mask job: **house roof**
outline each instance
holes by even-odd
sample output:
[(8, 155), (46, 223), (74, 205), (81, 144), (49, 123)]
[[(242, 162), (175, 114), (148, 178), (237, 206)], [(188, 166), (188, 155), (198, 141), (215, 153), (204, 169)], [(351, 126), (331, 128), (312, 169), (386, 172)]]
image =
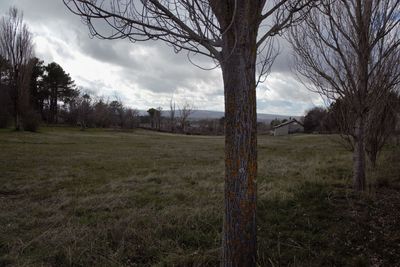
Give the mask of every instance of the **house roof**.
[(276, 126), (273, 127), (274, 129), (279, 128), (292, 123), (297, 123), (302, 126), (303, 126), (303, 124), (297, 120), (296, 119), (292, 119), (288, 121), (280, 124)]

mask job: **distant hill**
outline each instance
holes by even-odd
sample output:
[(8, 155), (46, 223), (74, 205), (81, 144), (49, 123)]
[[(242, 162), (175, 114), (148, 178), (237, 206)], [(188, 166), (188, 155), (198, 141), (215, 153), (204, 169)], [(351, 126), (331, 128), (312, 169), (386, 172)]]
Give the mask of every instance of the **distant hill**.
[[(191, 121), (192, 120), (213, 119), (218, 119), (224, 116), (224, 112), (219, 111), (201, 110), (195, 110), (190, 116)], [(257, 114), (258, 118), (258, 121), (261, 122), (268, 123), (275, 119), (276, 118), (280, 120), (285, 119), (289, 119), (289, 117), (297, 119), (300, 119), (300, 116), (291, 116), (283, 115), (271, 114), (259, 113)], [(142, 115), (148, 115), (147, 111), (145, 110), (139, 110), (141, 116)], [(168, 117), (169, 115), (169, 111), (162, 111), (163, 115), (163, 116)], [(176, 111), (176, 116), (178, 116), (180, 112)]]

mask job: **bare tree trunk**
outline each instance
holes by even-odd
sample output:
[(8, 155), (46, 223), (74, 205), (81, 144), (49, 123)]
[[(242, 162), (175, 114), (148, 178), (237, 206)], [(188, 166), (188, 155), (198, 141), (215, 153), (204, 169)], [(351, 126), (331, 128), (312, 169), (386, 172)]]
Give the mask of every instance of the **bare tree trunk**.
[(224, 47), (222, 68), (224, 84), (226, 129), (225, 144), (225, 204), (223, 240), (223, 266), (256, 266), (256, 187), (257, 163), (256, 110), (256, 99), (255, 72), (257, 27), (248, 27), (252, 21), (248, 14), (242, 14), (245, 21), (241, 21), (240, 25), (236, 25), (236, 36), (228, 34), (224, 41)]
[(170, 101), (170, 129), (172, 133), (175, 132), (175, 110), (176, 112), (175, 102), (172, 101), (172, 98)]
[[(14, 126), (16, 131), (19, 131), (20, 129), (20, 120), (19, 116), (18, 101), (18, 93), (16, 89), (14, 87), (13, 92), (13, 100), (14, 118)], [(14, 85), (13, 85), (13, 86), (17, 87)]]
[(354, 146), (353, 159), (353, 184), (354, 190), (359, 191), (364, 191), (366, 182), (365, 165), (366, 160), (365, 153), (365, 134), (364, 119), (361, 115), (356, 121), (355, 130)]
[(56, 88), (52, 88), (51, 97), (50, 109), (51, 117), (51, 123), (57, 123), (57, 90)]
[(22, 130), (22, 126), (20, 125), (22, 125), (21, 121), (21, 117), (18, 110), (15, 113), (15, 130), (18, 131)]
[(373, 153), (370, 157), (371, 167), (374, 169), (376, 169), (377, 153)]
[(22, 130), (21, 116), (20, 111), (20, 97), (21, 99), (20, 92), (18, 82), (19, 77), (19, 73), (18, 69), (14, 68), (13, 81), (12, 80), (13, 92), (13, 98), (14, 118), (15, 130), (18, 131)]
[(370, 0), (363, 1), (357, 0), (355, 4), (357, 12), (356, 13), (355, 18), (359, 27), (356, 32), (356, 40), (358, 40), (357, 67), (357, 89), (355, 93), (357, 96), (356, 104), (357, 108), (358, 116), (355, 123), (355, 132), (354, 130), (355, 139), (353, 161), (353, 186), (355, 191), (365, 191), (366, 175), (365, 171), (366, 163), (366, 154), (365, 143), (366, 139), (365, 128), (365, 119), (368, 117), (366, 113), (367, 108), (366, 108), (368, 96), (369, 63), (370, 59), (370, 41), (369, 43), (370, 34), (368, 25), (370, 25), (371, 15), (372, 1)]

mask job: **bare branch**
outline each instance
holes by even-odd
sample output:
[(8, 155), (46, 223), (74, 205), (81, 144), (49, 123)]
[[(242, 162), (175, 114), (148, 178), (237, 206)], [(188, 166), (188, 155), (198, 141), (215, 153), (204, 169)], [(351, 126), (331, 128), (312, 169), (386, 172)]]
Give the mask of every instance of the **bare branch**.
[[(89, 28), (92, 35), (104, 39), (110, 39), (127, 38), (133, 42), (159, 39), (171, 44), (177, 52), (183, 49), (208, 56), (214, 58), (218, 58), (219, 54), (218, 48), (221, 48), (220, 30), (210, 7), (205, 1), (183, 0), (174, 2), (166, 1), (149, 0), (143, 1), (121, 0), (111, 0), (106, 2), (98, 0), (91, 1), (85, 0), (63, 0), (65, 5), (75, 14), (80, 16), (84, 22)], [(100, 32), (102, 22), (106, 24), (112, 31), (110, 32)]]

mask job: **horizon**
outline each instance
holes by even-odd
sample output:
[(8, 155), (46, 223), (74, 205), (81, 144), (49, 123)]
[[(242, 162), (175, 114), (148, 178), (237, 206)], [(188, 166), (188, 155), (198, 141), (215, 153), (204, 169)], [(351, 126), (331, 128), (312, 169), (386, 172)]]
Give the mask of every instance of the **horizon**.
[[(280, 118), (290, 118), (290, 117), (294, 118), (298, 117), (297, 118), (304, 116), (304, 114), (300, 115), (289, 115), (281, 114), (267, 113), (257, 112), (257, 115), (272, 116), (270, 117), (276, 116)], [(218, 113), (225, 113), (225, 111), (213, 110), (195, 109), (194, 109), (192, 114), (188, 117), (190, 117), (197, 112), (201, 112)], [(138, 109), (139, 112), (142, 112), (146, 115), (148, 109)], [(162, 108), (161, 112), (163, 113), (166, 112), (167, 114), (171, 110)]]

